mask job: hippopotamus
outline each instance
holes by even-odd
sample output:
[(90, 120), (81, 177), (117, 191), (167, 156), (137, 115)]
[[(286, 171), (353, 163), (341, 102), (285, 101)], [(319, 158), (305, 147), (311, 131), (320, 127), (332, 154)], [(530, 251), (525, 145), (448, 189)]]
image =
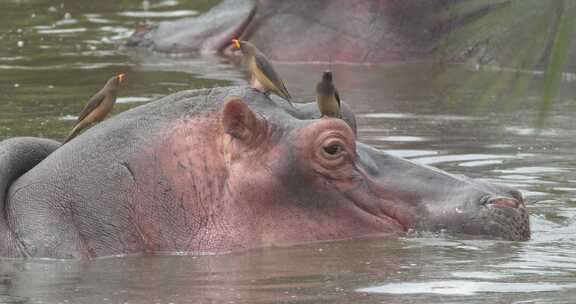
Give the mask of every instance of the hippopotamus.
[(104, 256), (143, 254), (191, 254), (220, 253), (274, 246), (290, 246), (303, 243), (373, 236), (392, 237), (412, 232), (451, 233), (503, 240), (526, 240), (530, 238), (529, 218), (521, 194), (512, 188), (452, 174), (390, 155), (357, 141), (355, 116), (343, 101), (343, 118), (321, 117), (314, 103), (289, 105), (283, 100), (257, 91), (247, 86), (182, 91), (121, 113), (93, 127), (65, 145), (43, 138), (10, 138), (0, 143), (0, 200), (4, 211), (0, 221), (0, 256), (11, 257), (73, 258), (83, 259)]
[(186, 18), (174, 21), (165, 21), (158, 24), (139, 26), (126, 45), (149, 49), (158, 53), (182, 56), (217, 52), (231, 55), (231, 39), (238, 38), (251, 41), (272, 60), (298, 62), (320, 61), (325, 62), (378, 63), (419, 59), (429, 56), (437, 45), (438, 37), (450, 27), (449, 18), (443, 22), (439, 16), (441, 10), (454, 0), (403, 1), (387, 0), (363, 0), (359, 1), (339, 0), (297, 0), (285, 1), (263, 0), (224, 0), (208, 12), (198, 17)]
[[(546, 38), (547, 32), (538, 32), (535, 45), (528, 44), (535, 54), (516, 54), (516, 50), (527, 45), (519, 40), (506, 44), (494, 44), (494, 41), (510, 41), (531, 31), (530, 26), (540, 24), (520, 17), (530, 13), (541, 12), (534, 16), (556, 32), (561, 14), (568, 14), (569, 9), (560, 2), (549, 1), (543, 9), (541, 2), (520, 7), (513, 0), (467, 2), (460, 0), (429, 0), (421, 1), (377, 0), (223, 0), (209, 11), (198, 17), (141, 25), (127, 42), (127, 46), (150, 50), (162, 55), (188, 56), (210, 53), (218, 53), (234, 58), (230, 39), (237, 38), (250, 41), (272, 60), (292, 62), (342, 62), (356, 64), (380, 64), (413, 61), (430, 61), (436, 63), (471, 63), (476, 67), (480, 65), (492, 65), (524, 69), (539, 69), (542, 59), (550, 57), (550, 48), (554, 49), (553, 40)], [(576, 38), (567, 47), (566, 66), (576, 66)]]

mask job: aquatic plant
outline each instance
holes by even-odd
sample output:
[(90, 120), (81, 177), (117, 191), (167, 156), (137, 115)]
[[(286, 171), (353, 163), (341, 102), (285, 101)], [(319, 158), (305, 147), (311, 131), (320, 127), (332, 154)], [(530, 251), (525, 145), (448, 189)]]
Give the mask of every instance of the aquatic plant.
[[(574, 20), (576, 16), (576, 1), (560, 0), (549, 1), (533, 0), (463, 0), (449, 2), (432, 17), (440, 37), (435, 48), (435, 55), (444, 59), (448, 58), (463, 61), (473, 69), (491, 72), (488, 77), (482, 73), (477, 73), (465, 80), (465, 85), (475, 86), (479, 85), (483, 86), (482, 94), (475, 96), (476, 109), (486, 106), (491, 101), (495, 104), (504, 105), (508, 109), (513, 109), (525, 98), (525, 92), (531, 88), (537, 88), (539, 92), (537, 125), (541, 127), (545, 125), (547, 117), (558, 98), (563, 79), (569, 79), (574, 69), (576, 49), (571, 43), (571, 39), (574, 34)], [(455, 75), (440, 73), (437, 80), (440, 88), (461, 75)], [(450, 94), (449, 100), (460, 99), (458, 95)]]

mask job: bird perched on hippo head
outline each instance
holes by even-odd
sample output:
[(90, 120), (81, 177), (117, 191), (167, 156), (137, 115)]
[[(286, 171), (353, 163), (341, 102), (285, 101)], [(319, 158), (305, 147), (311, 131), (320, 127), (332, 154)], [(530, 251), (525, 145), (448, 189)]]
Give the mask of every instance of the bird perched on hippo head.
[(251, 75), (250, 86), (255, 89), (264, 93), (271, 92), (281, 97), (289, 102), (293, 106), (291, 102), (292, 98), (280, 76), (278, 75), (269, 59), (255, 46), (251, 43), (247, 41), (237, 39), (233, 39), (232, 44), (234, 49), (240, 50), (245, 58)]

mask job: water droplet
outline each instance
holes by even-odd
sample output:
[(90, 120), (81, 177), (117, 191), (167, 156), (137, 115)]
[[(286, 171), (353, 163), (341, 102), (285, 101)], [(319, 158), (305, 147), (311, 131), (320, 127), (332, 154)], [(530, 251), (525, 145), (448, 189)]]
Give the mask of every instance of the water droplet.
[(16, 83), (14, 85), (15, 89), (16, 88), (20, 87), (20, 84)]

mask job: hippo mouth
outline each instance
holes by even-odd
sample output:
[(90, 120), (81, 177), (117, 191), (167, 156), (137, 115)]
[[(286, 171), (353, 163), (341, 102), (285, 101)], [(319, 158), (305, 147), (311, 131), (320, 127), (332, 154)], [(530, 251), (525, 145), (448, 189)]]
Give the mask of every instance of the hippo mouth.
[[(366, 197), (366, 195), (361, 193), (366, 193), (365, 189), (355, 189), (361, 191), (349, 191), (343, 194), (349, 201), (353, 203), (355, 209), (359, 211), (368, 221), (375, 223), (375, 225), (382, 227), (383, 230), (388, 231), (401, 231), (405, 232), (409, 230), (410, 224), (404, 221), (390, 208), (386, 208), (386, 202), (381, 201), (377, 198)], [(373, 201), (379, 202), (374, 205)]]

